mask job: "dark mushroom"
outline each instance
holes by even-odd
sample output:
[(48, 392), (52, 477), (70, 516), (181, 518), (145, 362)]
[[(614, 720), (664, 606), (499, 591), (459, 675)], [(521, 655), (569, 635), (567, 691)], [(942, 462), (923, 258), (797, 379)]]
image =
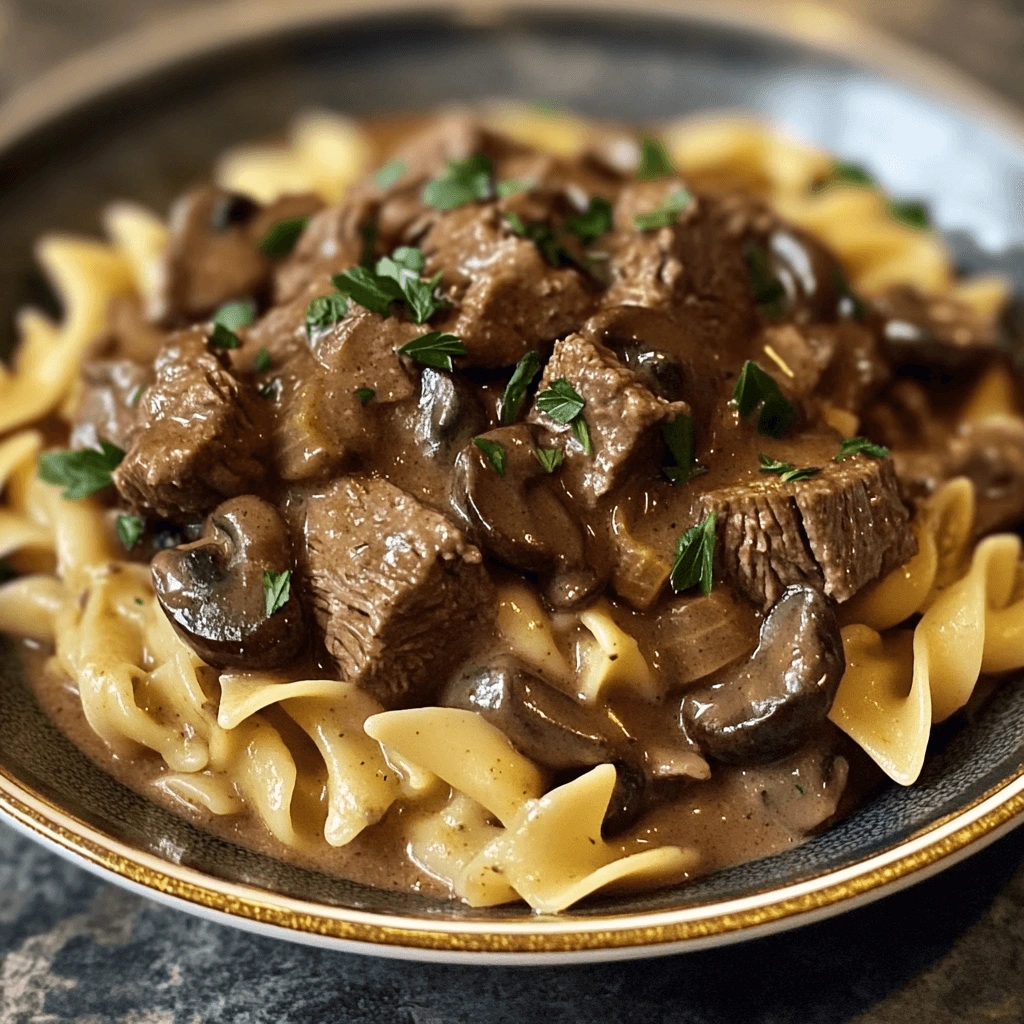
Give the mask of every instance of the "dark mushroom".
[(746, 661), (723, 668), (705, 685), (686, 693), (680, 709), (681, 725), (707, 755), (721, 762), (740, 764), (769, 763), (792, 752), (827, 715), (846, 666), (839, 628), (834, 612), (818, 590), (805, 586), (792, 586), (785, 591), (762, 622), (758, 646)]
[(292, 661), (305, 644), (305, 631), (301, 606), (294, 586), (283, 606), (268, 615), (264, 573), (282, 573), (293, 569), (290, 538), (285, 524), (272, 504), (249, 494), (222, 503), (207, 519), (199, 540), (157, 553), (150, 564), (157, 598), (174, 627), (204, 661), (217, 668), (269, 669), (282, 667)]
[(534, 676), (512, 659), (499, 659), (491, 664), (466, 670), (449, 683), (441, 699), (441, 705), (475, 711), (503, 732), (516, 749), (536, 763), (558, 773), (578, 772), (609, 762), (616, 766), (617, 780), (604, 821), (605, 832), (613, 833), (627, 827), (637, 819), (645, 806), (646, 782), (641, 753), (636, 749), (627, 733), (604, 712), (586, 706)]
[(416, 440), (425, 456), (451, 459), (450, 453), (461, 449), (484, 425), (484, 414), (472, 385), (462, 379), (435, 369), (426, 368), (422, 371), (417, 414), (414, 431)]

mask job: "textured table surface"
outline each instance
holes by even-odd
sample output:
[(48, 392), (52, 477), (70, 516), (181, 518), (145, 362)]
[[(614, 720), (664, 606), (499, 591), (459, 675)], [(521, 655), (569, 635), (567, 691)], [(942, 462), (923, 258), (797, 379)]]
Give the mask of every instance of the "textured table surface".
[[(199, 1022), (389, 1024), (532, 1022), (747, 1024), (974, 1024), (1024, 1020), (1024, 831), (1011, 835), (969, 861), (918, 887), (837, 919), (796, 932), (718, 951), (637, 963), (539, 969), (462, 968), (403, 964), (320, 951), (252, 936), (171, 911), (102, 883), (0, 825), (0, 1024), (107, 1024), (195, 1024)], [(1024, 103), (1024, 0), (838, 0), (834, 3), (939, 53), (1018, 102)], [(144, 22), (203, 5), (195, 0), (0, 0), (0, 97), (77, 50)]]

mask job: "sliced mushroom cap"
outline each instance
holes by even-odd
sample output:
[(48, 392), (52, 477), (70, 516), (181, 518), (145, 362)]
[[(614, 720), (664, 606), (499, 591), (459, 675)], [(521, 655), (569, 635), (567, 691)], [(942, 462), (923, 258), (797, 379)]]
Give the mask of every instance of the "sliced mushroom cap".
[(466, 669), (448, 685), (441, 699), (441, 705), (475, 711), (503, 732), (516, 749), (536, 763), (557, 772), (576, 772), (606, 763), (616, 765), (617, 781), (605, 816), (604, 829), (610, 833), (623, 829), (636, 820), (645, 807), (646, 780), (642, 765), (642, 754), (634, 748), (630, 738), (605, 712), (585, 706), (531, 674), (512, 659), (499, 659), (486, 666)]
[(451, 460), (451, 454), (460, 449), (485, 425), (484, 413), (472, 385), (463, 379), (432, 368), (422, 370), (415, 430), (415, 438), (424, 454), (429, 457)]
[(228, 500), (207, 517), (201, 539), (156, 554), (150, 565), (157, 598), (174, 627), (204, 661), (216, 668), (276, 669), (291, 662), (304, 646), (306, 634), (302, 611), (294, 586), (287, 601), (268, 616), (264, 579), (265, 572), (280, 573), (294, 569), (288, 529), (274, 507), (258, 497), (247, 495)]
[(500, 445), (504, 455), (504, 474), (500, 474), (486, 454), (474, 443), (468, 444), (456, 458), (451, 484), (450, 497), (453, 508), (477, 542), (499, 561), (522, 571), (543, 572), (565, 567), (582, 565), (584, 560), (583, 537), (579, 525), (562, 504), (548, 483), (549, 478), (536, 455), (537, 438), (531, 425), (521, 423), (486, 432), (479, 440)]
[(738, 764), (768, 763), (793, 752), (828, 713), (846, 666), (839, 627), (833, 610), (819, 590), (804, 586), (788, 587), (762, 622), (758, 646), (748, 659), (720, 670), (708, 684), (686, 693), (680, 711), (682, 725), (706, 755), (722, 762)]

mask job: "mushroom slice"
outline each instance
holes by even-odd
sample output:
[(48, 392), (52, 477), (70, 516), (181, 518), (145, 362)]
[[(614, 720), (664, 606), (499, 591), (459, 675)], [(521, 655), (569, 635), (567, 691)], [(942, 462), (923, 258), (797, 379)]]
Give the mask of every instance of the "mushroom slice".
[(272, 504), (248, 494), (222, 503), (207, 517), (201, 537), (196, 541), (157, 553), (151, 563), (153, 583), (160, 605), (177, 631), (205, 662), (217, 668), (274, 669), (290, 663), (304, 646), (306, 634), (301, 606), (294, 587), (285, 603), (268, 615), (264, 573), (279, 574), (293, 570), (290, 536), (283, 521)]
[(765, 764), (791, 753), (827, 715), (846, 667), (839, 627), (833, 609), (820, 592), (809, 586), (793, 586), (786, 589), (761, 624), (758, 646), (747, 660), (723, 668), (704, 685), (685, 694), (680, 710), (681, 722), (688, 735), (697, 742), (704, 753), (721, 762), (740, 764)]
[(515, 748), (532, 761), (556, 772), (577, 772), (610, 762), (616, 766), (617, 781), (605, 818), (605, 832), (612, 833), (622, 830), (636, 820), (645, 807), (646, 779), (642, 764), (642, 752), (636, 749), (630, 736), (603, 711), (587, 707), (531, 674), (513, 658), (499, 658), (487, 666), (468, 668), (450, 682), (442, 696), (441, 705), (475, 711), (503, 732)]

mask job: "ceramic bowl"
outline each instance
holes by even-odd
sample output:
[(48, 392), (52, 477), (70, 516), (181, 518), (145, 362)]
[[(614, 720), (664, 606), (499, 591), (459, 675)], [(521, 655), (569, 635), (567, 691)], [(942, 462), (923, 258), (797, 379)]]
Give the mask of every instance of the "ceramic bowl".
[[(297, 110), (322, 105), (359, 116), (428, 108), (444, 101), (504, 97), (553, 102), (588, 114), (651, 121), (711, 108), (744, 108), (871, 169), (895, 195), (925, 199), (965, 270), (999, 268), (1024, 287), (1024, 131), (1013, 112), (945, 68), (805, 4), (726, 14), (720, 4), (497, 4), (455, 9), (390, 0), (225, 6), (142, 33), (80, 58), (9, 101), (0, 113), (0, 338), (10, 346), (12, 313), (23, 303), (53, 303), (31, 262), (32, 239), (46, 230), (98, 231), (98, 212), (112, 197), (139, 199), (161, 210), (180, 189), (206, 176), (216, 155), (230, 144), (279, 133)], [(0, 667), (0, 816), (91, 871), (184, 910), (284, 938), (381, 955), (510, 963), (647, 956), (742, 940), (840, 912), (941, 870), (1016, 825), (1024, 814), (1024, 679), (1006, 684), (977, 716), (937, 733), (921, 781), (911, 788), (888, 787), (850, 820), (788, 852), (713, 874), (685, 887), (595, 899), (557, 917), (534, 916), (523, 905), (481, 910), (418, 896), (377, 891), (283, 865), (207, 835), (121, 787), (64, 739), (42, 714), (27, 689), (13, 643), (5, 642)]]

